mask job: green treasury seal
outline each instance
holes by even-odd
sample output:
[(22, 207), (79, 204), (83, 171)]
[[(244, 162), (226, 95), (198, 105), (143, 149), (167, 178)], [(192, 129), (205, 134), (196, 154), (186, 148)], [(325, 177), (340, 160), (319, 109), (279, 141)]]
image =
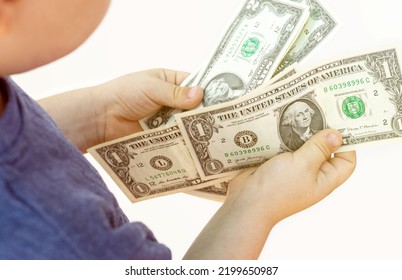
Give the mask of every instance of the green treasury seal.
[(244, 57), (250, 57), (256, 53), (258, 49), (260, 42), (258, 38), (254, 37), (250, 38), (242, 45), (241, 52)]
[(356, 119), (361, 117), (365, 112), (365, 105), (363, 101), (358, 97), (354, 96), (350, 96), (345, 99), (342, 104), (342, 110), (344, 114), (348, 117), (352, 119)]

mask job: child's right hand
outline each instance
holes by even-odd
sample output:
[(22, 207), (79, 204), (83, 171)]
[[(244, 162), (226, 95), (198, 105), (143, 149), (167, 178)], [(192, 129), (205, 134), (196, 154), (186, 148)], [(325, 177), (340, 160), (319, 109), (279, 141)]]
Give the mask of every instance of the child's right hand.
[(291, 215), (309, 207), (321, 200), (328, 195), (345, 181), (353, 172), (356, 165), (356, 155), (354, 151), (350, 152), (336, 153), (331, 157), (335, 150), (341, 146), (342, 138), (340, 134), (335, 130), (328, 129), (320, 132), (315, 135), (298, 150), (293, 153), (283, 153), (269, 160), (259, 167), (253, 170), (248, 170), (236, 177), (230, 184), (228, 198), (232, 196), (237, 196), (240, 192), (247, 196), (251, 203), (264, 203), (269, 209), (268, 217), (274, 224)]
[(324, 198), (345, 181), (353, 172), (356, 162), (355, 152), (339, 153), (331, 157), (332, 153), (342, 144), (341, 136), (336, 130), (324, 130), (316, 134), (299, 149), (293, 153), (283, 153), (269, 160), (258, 168), (247, 170), (240, 174), (231, 181), (226, 199), (222, 206), (208, 223), (189, 249), (184, 258), (189, 259), (257, 259), (273, 226), (281, 220), (310, 206)]

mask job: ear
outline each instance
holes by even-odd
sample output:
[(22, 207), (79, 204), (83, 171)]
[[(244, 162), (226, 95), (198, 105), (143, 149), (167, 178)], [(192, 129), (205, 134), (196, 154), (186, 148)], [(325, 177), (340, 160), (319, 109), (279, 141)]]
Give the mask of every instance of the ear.
[(17, 2), (20, 2), (17, 0), (0, 0), (0, 36), (4, 35), (6, 33), (10, 30), (13, 17), (13, 12), (15, 8)]

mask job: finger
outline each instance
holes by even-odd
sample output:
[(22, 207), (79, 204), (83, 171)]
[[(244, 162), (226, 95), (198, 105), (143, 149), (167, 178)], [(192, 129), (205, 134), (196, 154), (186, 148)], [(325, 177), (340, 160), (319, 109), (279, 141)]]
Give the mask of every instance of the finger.
[(345, 182), (349, 178), (353, 172), (355, 168), (356, 164), (356, 152), (346, 152), (344, 153), (339, 153), (335, 154), (333, 158), (323, 164), (320, 169), (317, 175), (317, 184), (320, 186), (326, 186), (323, 188), (318, 188), (322, 191), (328, 194)]
[(184, 109), (189, 109), (193, 108), (199, 104), (203, 97), (203, 89), (199, 87), (180, 87), (179, 84), (189, 75), (184, 72), (162, 69), (153, 70), (152, 80), (143, 85), (143, 91), (154, 104), (159, 106), (161, 105), (169, 107)]
[(352, 151), (350, 152), (335, 153), (334, 156), (329, 162), (333, 167), (336, 171), (337, 174), (335, 179), (337, 184), (342, 184), (352, 174), (356, 166), (356, 151)]
[(187, 72), (171, 70), (172, 69), (154, 69), (155, 73), (154, 71), (156, 77), (167, 82), (168, 83), (176, 85), (181, 85), (185, 79), (189, 76), (189, 73)]
[(319, 132), (311, 137), (301, 148), (294, 152), (294, 158), (296, 161), (310, 169), (317, 170), (320, 168), (323, 163), (330, 159), (331, 155), (335, 150), (341, 146), (342, 141), (342, 137), (338, 131), (330, 129), (328, 129)]
[(203, 89), (197, 86), (195, 87), (182, 87), (162, 81), (154, 85), (153, 90), (149, 92), (148, 96), (156, 103), (162, 105), (175, 108), (185, 109), (189, 109), (193, 108), (198, 105), (201, 101), (203, 97)]

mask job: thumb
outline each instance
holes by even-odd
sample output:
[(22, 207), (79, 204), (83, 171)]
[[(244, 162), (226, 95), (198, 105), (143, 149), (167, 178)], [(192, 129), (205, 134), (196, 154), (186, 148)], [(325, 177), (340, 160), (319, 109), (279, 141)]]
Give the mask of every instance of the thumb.
[(321, 131), (314, 135), (300, 148), (294, 152), (294, 157), (302, 162), (310, 168), (313, 168), (314, 170), (318, 170), (324, 162), (330, 159), (332, 153), (333, 153), (341, 146), (342, 142), (342, 137), (340, 133), (336, 130), (332, 129), (327, 129)]
[(175, 103), (174, 107), (184, 109), (189, 109), (193, 108), (199, 104), (202, 100), (204, 91), (201, 87), (196, 86), (194, 87), (178, 87), (177, 91), (180, 93), (174, 95), (175, 100), (174, 104)]
[(160, 87), (159, 91), (164, 93), (162, 100), (157, 100), (159, 104), (170, 107), (184, 109), (189, 109), (193, 108), (198, 105), (201, 101), (203, 97), (203, 89), (197, 86), (193, 87), (183, 87), (173, 84), (166, 82), (164, 82), (159, 85)]

